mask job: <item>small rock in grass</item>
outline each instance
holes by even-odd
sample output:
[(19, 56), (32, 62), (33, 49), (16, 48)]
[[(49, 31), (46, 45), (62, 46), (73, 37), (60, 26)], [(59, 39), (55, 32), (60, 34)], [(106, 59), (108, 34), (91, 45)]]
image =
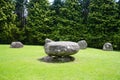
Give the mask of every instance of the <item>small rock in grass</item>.
[(105, 43), (103, 46), (103, 50), (108, 51), (113, 51), (113, 48), (111, 43)]
[(86, 49), (87, 47), (87, 42), (84, 40), (82, 40), (78, 42), (78, 44), (80, 47), (80, 49)]
[(17, 41), (18, 42), (13, 42), (11, 43), (10, 48), (22, 48), (23, 46), (23, 44), (21, 42)]

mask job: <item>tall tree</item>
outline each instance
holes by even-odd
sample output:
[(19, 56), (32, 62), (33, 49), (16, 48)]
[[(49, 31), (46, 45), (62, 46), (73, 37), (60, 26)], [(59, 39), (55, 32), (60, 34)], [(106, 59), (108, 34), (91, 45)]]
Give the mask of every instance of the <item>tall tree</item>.
[(66, 18), (66, 23), (64, 23), (68, 25), (65, 25), (69, 28), (66, 28), (66, 32), (68, 29), (68, 34), (69, 40), (76, 41), (77, 41), (83, 38), (83, 35), (81, 34), (84, 34), (83, 30), (84, 28), (82, 22), (82, 6), (79, 2), (79, 0), (65, 0), (65, 8), (67, 9), (63, 9), (63, 13), (65, 18)]
[(54, 35), (54, 39), (59, 40), (69, 40), (76, 41), (80, 40), (80, 32), (82, 32), (82, 26), (81, 22), (82, 24), (81, 15), (81, 3), (80, 5), (78, 0), (63, 0), (65, 1), (61, 0), (54, 0), (53, 4), (51, 6), (51, 10), (52, 20), (50, 21), (54, 21), (52, 23), (54, 24), (52, 24), (54, 27), (53, 34), (51, 35)]
[(116, 2), (117, 4), (118, 11), (117, 9), (118, 16), (116, 22), (117, 22), (118, 30), (119, 31), (116, 31), (112, 37), (113, 37), (114, 47), (115, 49), (120, 50), (120, 0), (117, 1), (119, 2)]
[[(111, 37), (114, 33), (115, 32), (118, 30), (117, 22), (116, 19), (118, 15), (117, 13), (117, 9), (116, 4), (114, 0), (91, 0), (90, 7), (89, 5), (90, 12), (88, 18), (89, 22), (88, 27), (88, 31), (89, 31), (91, 35), (91, 40), (90, 38), (91, 42), (90, 41), (91, 45), (91, 46), (96, 47), (97, 47), (101, 48), (104, 43), (107, 42), (112, 42), (112, 38)], [(98, 44), (96, 46), (96, 43), (100, 43)]]
[(29, 11), (27, 19), (27, 24), (25, 28), (25, 35), (27, 36), (26, 40), (28, 43), (35, 44), (42, 44), (44, 43), (44, 39), (48, 36), (46, 35), (49, 34), (50, 30), (49, 26), (47, 24), (49, 20), (48, 17), (49, 9), (49, 5), (48, 0), (32, 0), (29, 2), (28, 9), (28, 13)]
[(18, 24), (16, 25), (20, 28), (24, 28), (24, 27), (26, 23), (26, 18), (28, 13), (27, 8), (28, 7), (26, 7), (29, 1), (30, 0), (16, 0), (16, 8), (15, 6), (16, 10), (17, 18), (17, 22)]
[(19, 32), (19, 30), (16, 26), (15, 19), (16, 21), (16, 14), (14, 13), (15, 7), (15, 5), (12, 0), (0, 0), (0, 43), (9, 43), (14, 40), (17, 40), (17, 35)]
[(120, 0), (116, 3), (118, 3), (118, 9), (119, 19), (120, 17)]
[(82, 7), (82, 13), (83, 23), (85, 23), (86, 25), (87, 21), (89, 12), (89, 8), (90, 0), (79, 0), (80, 3)]
[(63, 4), (62, 0), (54, 0), (53, 4), (52, 4), (51, 8), (55, 10), (58, 15), (60, 12), (60, 10), (59, 10), (63, 5)]
[(50, 25), (52, 28), (52, 35), (51, 33), (50, 38), (56, 40), (60, 40), (60, 36), (61, 38), (60, 34), (60, 30), (59, 29), (64, 26), (63, 25), (62, 23), (63, 21), (63, 16), (61, 15), (62, 13), (61, 9), (63, 9), (64, 3), (63, 4), (62, 0), (54, 0), (52, 5), (50, 7), (50, 16), (49, 17), (50, 21)]

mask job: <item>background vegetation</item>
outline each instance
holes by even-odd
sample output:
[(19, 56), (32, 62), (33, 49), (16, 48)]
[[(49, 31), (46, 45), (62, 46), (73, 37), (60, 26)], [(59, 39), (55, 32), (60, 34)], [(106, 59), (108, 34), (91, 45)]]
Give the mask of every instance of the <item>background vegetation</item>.
[(20, 41), (24, 43), (25, 44), (38, 44), (43, 45), (44, 43), (45, 38), (49, 38), (55, 40), (61, 40), (78, 41), (84, 39), (88, 42), (89, 47), (101, 48), (105, 42), (111, 42), (113, 45), (114, 49), (120, 50), (120, 0), (117, 2), (114, 0), (55, 0), (52, 4), (47, 1), (49, 0), (30, 0), (30, 2), (27, 2), (27, 0), (0, 0), (0, 43), (10, 43), (13, 41)]

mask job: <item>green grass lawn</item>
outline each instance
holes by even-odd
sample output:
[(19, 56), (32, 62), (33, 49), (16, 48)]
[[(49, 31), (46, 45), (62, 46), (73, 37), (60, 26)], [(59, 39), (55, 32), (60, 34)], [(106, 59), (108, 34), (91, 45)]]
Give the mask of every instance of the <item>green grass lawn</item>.
[(105, 51), (97, 49), (90, 48), (83, 50), (81, 50), (76, 54), (72, 56), (75, 57), (75, 61), (71, 62), (63, 63), (50, 63), (42, 62), (37, 59), (39, 59), (47, 55), (45, 53), (43, 47), (44, 46), (24, 46), (24, 48), (17, 49), (9, 48), (9, 45), (0, 45), (0, 80), (120, 80), (120, 52), (118, 51)]

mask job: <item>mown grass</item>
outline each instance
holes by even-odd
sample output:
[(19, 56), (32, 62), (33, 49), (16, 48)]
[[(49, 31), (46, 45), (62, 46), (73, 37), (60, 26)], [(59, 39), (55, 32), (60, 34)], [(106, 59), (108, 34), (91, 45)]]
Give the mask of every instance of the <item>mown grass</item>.
[(120, 52), (118, 51), (105, 51), (97, 49), (89, 48), (88, 48), (84, 50), (81, 50), (76, 54), (72, 56), (75, 57), (75, 61), (66, 63), (48, 63), (42, 62), (37, 59), (39, 59), (47, 55), (44, 52), (43, 46), (27, 46), (27, 45), (23, 48), (17, 49), (9, 48), (9, 45), (0, 45), (0, 80), (120, 80)]

